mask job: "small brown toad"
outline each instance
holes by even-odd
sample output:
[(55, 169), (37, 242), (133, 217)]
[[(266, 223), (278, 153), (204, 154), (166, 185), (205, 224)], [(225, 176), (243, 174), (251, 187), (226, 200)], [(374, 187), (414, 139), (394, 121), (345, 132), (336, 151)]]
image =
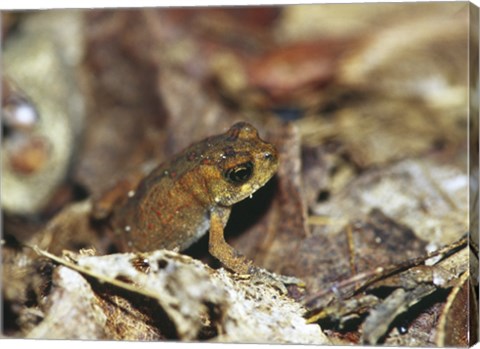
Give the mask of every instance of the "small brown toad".
[[(274, 174), (278, 167), (277, 151), (273, 145), (260, 139), (257, 130), (251, 125), (245, 122), (238, 122), (225, 133), (207, 138), (190, 146), (169, 161), (156, 168), (140, 181), (136, 188), (118, 198), (108, 193), (103, 197), (114, 203), (107, 210), (110, 215), (109, 222), (121, 250), (145, 252), (163, 248), (185, 250), (209, 230), (209, 252), (226, 267), (240, 274), (253, 273), (259, 270), (227, 244), (224, 238), (224, 228), (228, 220), (232, 205), (250, 196), (267, 182)], [(100, 201), (95, 205), (102, 208), (100, 216), (105, 216), (105, 202)], [(285, 277), (280, 281), (290, 283), (294, 278)]]

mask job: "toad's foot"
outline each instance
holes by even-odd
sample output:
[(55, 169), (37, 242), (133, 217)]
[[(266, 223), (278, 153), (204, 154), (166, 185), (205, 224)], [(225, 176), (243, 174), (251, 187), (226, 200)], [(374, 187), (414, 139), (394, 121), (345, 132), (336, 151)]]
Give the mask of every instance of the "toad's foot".
[(249, 273), (251, 277), (251, 281), (255, 284), (267, 284), (272, 286), (278, 290), (283, 294), (287, 294), (288, 291), (285, 285), (294, 285), (298, 287), (305, 288), (305, 282), (295, 277), (276, 274), (265, 269), (254, 266), (249, 267)]

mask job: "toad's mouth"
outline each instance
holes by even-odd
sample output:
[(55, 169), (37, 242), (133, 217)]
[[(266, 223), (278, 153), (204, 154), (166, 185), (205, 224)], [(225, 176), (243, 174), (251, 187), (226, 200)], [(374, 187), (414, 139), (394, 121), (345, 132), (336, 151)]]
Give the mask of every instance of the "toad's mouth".
[(260, 183), (257, 182), (253, 183), (247, 183), (238, 188), (238, 191), (227, 196), (221, 197), (216, 197), (215, 200), (216, 203), (222, 206), (228, 207), (243, 200), (247, 198), (252, 198), (253, 194), (261, 188), (266, 183)]

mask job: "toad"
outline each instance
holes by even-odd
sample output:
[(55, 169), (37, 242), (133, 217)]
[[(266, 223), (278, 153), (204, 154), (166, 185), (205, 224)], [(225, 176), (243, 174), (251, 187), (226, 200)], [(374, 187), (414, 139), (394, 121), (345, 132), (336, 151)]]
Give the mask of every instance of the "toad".
[[(185, 250), (209, 231), (209, 252), (227, 268), (239, 274), (266, 274), (265, 270), (257, 267), (227, 244), (224, 238), (224, 230), (230, 214), (232, 205), (250, 196), (267, 182), (275, 173), (278, 167), (277, 151), (273, 145), (262, 140), (253, 126), (245, 122), (237, 122), (226, 133), (210, 137), (191, 145), (169, 161), (155, 168), (126, 194), (121, 189), (106, 194), (94, 204), (94, 214), (97, 218), (108, 217), (108, 221), (119, 248), (124, 251), (146, 252), (158, 249)], [(266, 272), (281, 282), (300, 284), (298, 279)]]

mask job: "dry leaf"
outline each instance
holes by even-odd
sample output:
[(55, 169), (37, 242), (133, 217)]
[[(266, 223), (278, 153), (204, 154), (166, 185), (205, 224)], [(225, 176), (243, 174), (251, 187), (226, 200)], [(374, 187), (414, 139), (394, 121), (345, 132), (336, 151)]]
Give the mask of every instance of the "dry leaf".
[[(159, 316), (157, 312), (153, 313), (143, 310), (135, 317), (130, 314), (129, 318), (133, 321), (144, 321), (144, 325), (125, 324), (118, 316), (108, 317), (105, 326), (111, 331), (113, 324), (108, 323), (112, 321), (124, 329), (126, 333), (117, 333), (116, 339), (139, 338), (146, 325), (156, 326), (166, 338), (171, 338), (172, 332), (167, 331), (173, 323), (173, 332), (176, 339), (189, 340), (199, 339), (207, 333), (211, 334), (210, 340), (225, 342), (292, 343), (328, 344), (318, 325), (307, 325), (302, 315), (304, 309), (291, 299), (278, 293), (273, 287), (261, 284), (252, 284), (250, 280), (236, 277), (222, 269), (216, 272), (198, 261), (171, 251), (160, 250), (146, 254), (117, 254), (99, 257), (70, 255), (69, 259), (75, 259), (75, 264), (55, 257), (43, 251), (39, 253), (86, 275), (94, 280), (95, 300), (89, 291), (78, 294), (71, 285), (65, 285), (65, 291), (55, 291), (48, 297), (56, 307), (72, 300), (91, 310), (78, 315), (79, 327), (85, 319), (93, 316), (97, 321), (93, 321), (85, 336), (96, 335), (103, 339), (102, 334), (96, 334), (90, 329), (103, 320), (102, 314), (111, 314), (112, 310), (111, 306), (97, 314), (97, 310), (108, 306), (108, 302), (116, 302), (117, 306), (123, 304), (125, 309), (135, 308), (153, 302), (151, 307), (159, 306), (166, 317), (160, 322), (149, 316)], [(47, 320), (31, 331), (35, 333), (51, 328), (52, 333), (69, 333), (71, 327), (75, 327), (75, 321), (65, 325), (67, 329), (59, 328), (55, 321), (51, 321)], [(81, 276), (76, 272), (60, 267), (60, 271), (66, 270), (76, 278)], [(65, 294), (66, 300), (58, 303), (54, 298)], [(75, 312), (75, 307), (66, 307), (65, 314), (68, 315), (68, 308)], [(81, 287), (87, 287), (87, 283), (83, 279)], [(121, 302), (115, 297), (119, 296), (126, 301)], [(66, 289), (74, 291), (70, 296)]]

